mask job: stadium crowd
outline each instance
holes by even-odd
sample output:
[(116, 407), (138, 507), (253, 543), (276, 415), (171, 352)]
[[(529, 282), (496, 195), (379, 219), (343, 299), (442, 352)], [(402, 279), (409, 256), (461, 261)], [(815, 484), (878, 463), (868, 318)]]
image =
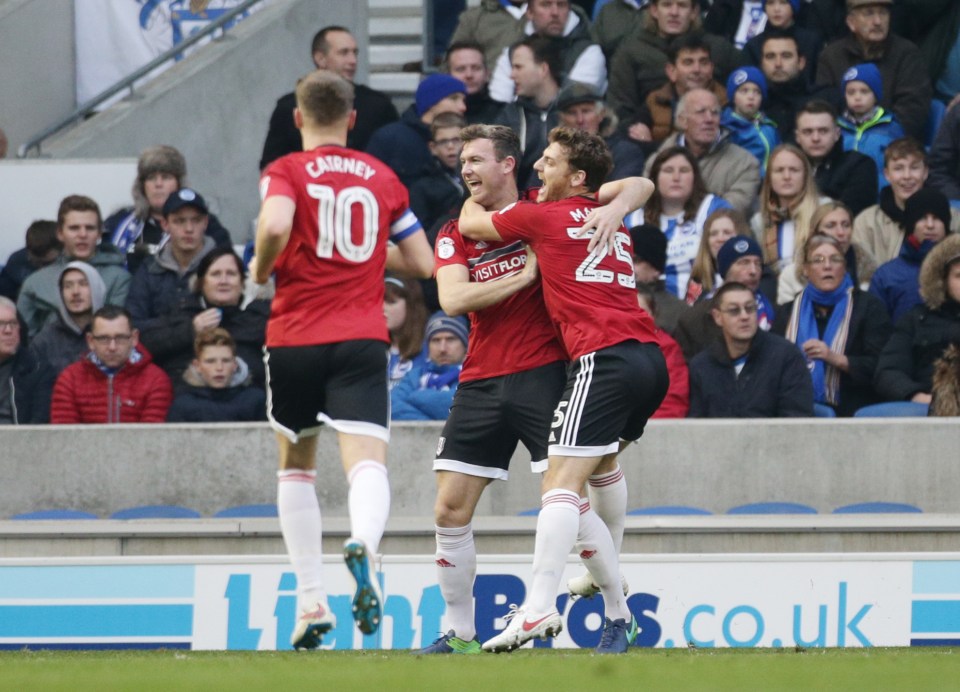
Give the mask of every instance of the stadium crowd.
[[(399, 113), (387, 95), (356, 83), (356, 118), (348, 144), (386, 162), (409, 190), (411, 204), (433, 244), (470, 193), (461, 176), (459, 129), (477, 123), (508, 125), (521, 137), (520, 190), (540, 184), (534, 166), (559, 124), (602, 136), (614, 158), (611, 180), (646, 174), (657, 186), (653, 198), (625, 221), (631, 233), (638, 301), (655, 317), (673, 381), (658, 417), (745, 417), (957, 414), (960, 323), (960, 4), (944, 0), (569, 0), (484, 0), (461, 14), (440, 69), (424, 76), (409, 107)], [(186, 158), (174, 148), (160, 143), (141, 152), (130, 206), (105, 216), (95, 200), (74, 194), (26, 231), (25, 247), (9, 257), (0, 277), (0, 423), (263, 420), (265, 381), (261, 355), (271, 297), (246, 280), (251, 247), (240, 253), (203, 198), (203, 180), (188, 185)], [(402, 419), (445, 419), (469, 348), (469, 322), (442, 312), (435, 281), (386, 275), (384, 309), (391, 340), (390, 378), (393, 416)], [(359, 47), (347, 27), (319, 30), (310, 48), (315, 65), (355, 82)], [(301, 148), (292, 92), (279, 99), (268, 125), (259, 167)]]

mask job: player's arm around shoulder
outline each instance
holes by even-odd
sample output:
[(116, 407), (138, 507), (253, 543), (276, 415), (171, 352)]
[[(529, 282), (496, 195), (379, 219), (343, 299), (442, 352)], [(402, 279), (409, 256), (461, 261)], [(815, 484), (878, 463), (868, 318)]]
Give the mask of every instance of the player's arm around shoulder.
[(501, 241), (502, 239), (492, 220), (495, 212), (486, 211), (482, 206), (468, 198), (462, 206), (459, 221), (459, 229), (462, 235), (473, 240), (496, 241)]
[(647, 178), (635, 176), (605, 183), (597, 191), (597, 200), (603, 205), (592, 210), (588, 215), (580, 232), (580, 236), (593, 229), (595, 231), (588, 245), (588, 249), (591, 253), (598, 247), (606, 247), (608, 253), (612, 252), (615, 234), (622, 226), (624, 217), (643, 206), (653, 193), (655, 188), (653, 182)]

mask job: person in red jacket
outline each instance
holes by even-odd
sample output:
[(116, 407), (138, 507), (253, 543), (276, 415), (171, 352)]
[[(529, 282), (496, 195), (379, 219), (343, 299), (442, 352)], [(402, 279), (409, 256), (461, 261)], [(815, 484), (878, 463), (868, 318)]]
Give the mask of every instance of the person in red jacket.
[(139, 332), (133, 328), (130, 314), (122, 307), (108, 305), (98, 310), (94, 315), (91, 329), (86, 338), (90, 351), (78, 361), (67, 367), (59, 376), (54, 387), (51, 408), (51, 424), (102, 423), (145, 423), (165, 421), (172, 399), (172, 387), (169, 379), (162, 369), (152, 363), (151, 355), (139, 344)]

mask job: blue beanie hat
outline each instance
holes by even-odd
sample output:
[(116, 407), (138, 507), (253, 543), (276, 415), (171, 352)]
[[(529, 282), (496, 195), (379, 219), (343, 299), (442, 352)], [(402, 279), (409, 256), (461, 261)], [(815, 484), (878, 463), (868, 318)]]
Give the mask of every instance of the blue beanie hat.
[(727, 92), (728, 102), (733, 103), (734, 99), (734, 94), (739, 87), (748, 82), (757, 85), (761, 92), (762, 100), (766, 100), (767, 96), (767, 85), (766, 80), (761, 70), (752, 66), (745, 66), (737, 69), (731, 73), (727, 81)]
[[(795, 23), (799, 17), (798, 16), (800, 9), (800, 0), (787, 0), (791, 6), (793, 10), (793, 17)], [(765, 0), (764, 5), (765, 6), (768, 0)]]
[(728, 239), (720, 249), (717, 258), (718, 271), (721, 277), (725, 277), (731, 266), (739, 259), (745, 256), (756, 256), (762, 258), (762, 251), (757, 241), (752, 236), (735, 236)]
[(425, 342), (429, 342), (432, 336), (439, 332), (447, 331), (452, 333), (463, 342), (465, 346), (468, 344), (469, 324), (467, 320), (461, 316), (449, 316), (441, 311), (436, 311), (428, 320), (425, 330)]
[(447, 74), (435, 73), (430, 75), (418, 85), (415, 96), (417, 114), (421, 116), (437, 103), (450, 95), (457, 93), (466, 94), (466, 85), (460, 80)]
[(871, 63), (862, 63), (854, 66), (848, 69), (843, 75), (841, 88), (844, 92), (848, 83), (852, 81), (859, 81), (864, 83), (870, 88), (878, 102), (882, 99), (882, 79), (879, 71), (875, 64)]

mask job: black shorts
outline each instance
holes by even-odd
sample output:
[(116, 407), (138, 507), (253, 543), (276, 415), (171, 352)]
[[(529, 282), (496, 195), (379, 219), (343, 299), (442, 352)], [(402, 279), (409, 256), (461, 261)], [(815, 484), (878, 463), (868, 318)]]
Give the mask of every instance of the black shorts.
[(387, 343), (376, 340), (355, 340), (323, 345), (265, 348), (267, 414), (271, 427), (295, 443), (302, 437), (318, 434), (321, 423), (326, 423), (339, 432), (371, 436), (389, 442), (389, 396), (387, 378)]
[(559, 361), (523, 372), (462, 383), (456, 391), (450, 413), (440, 437), (433, 467), (435, 471), (453, 471), (467, 475), (506, 480), (510, 461), (519, 441), (530, 451), (532, 471), (546, 471), (548, 437), (555, 407), (565, 384), (565, 363)]
[(620, 439), (632, 441), (641, 437), (648, 418), (656, 411), (666, 394), (669, 378), (664, 357), (656, 344), (627, 341), (580, 357), (568, 366), (566, 387), (556, 411), (549, 439), (549, 455), (593, 457), (618, 452)]

